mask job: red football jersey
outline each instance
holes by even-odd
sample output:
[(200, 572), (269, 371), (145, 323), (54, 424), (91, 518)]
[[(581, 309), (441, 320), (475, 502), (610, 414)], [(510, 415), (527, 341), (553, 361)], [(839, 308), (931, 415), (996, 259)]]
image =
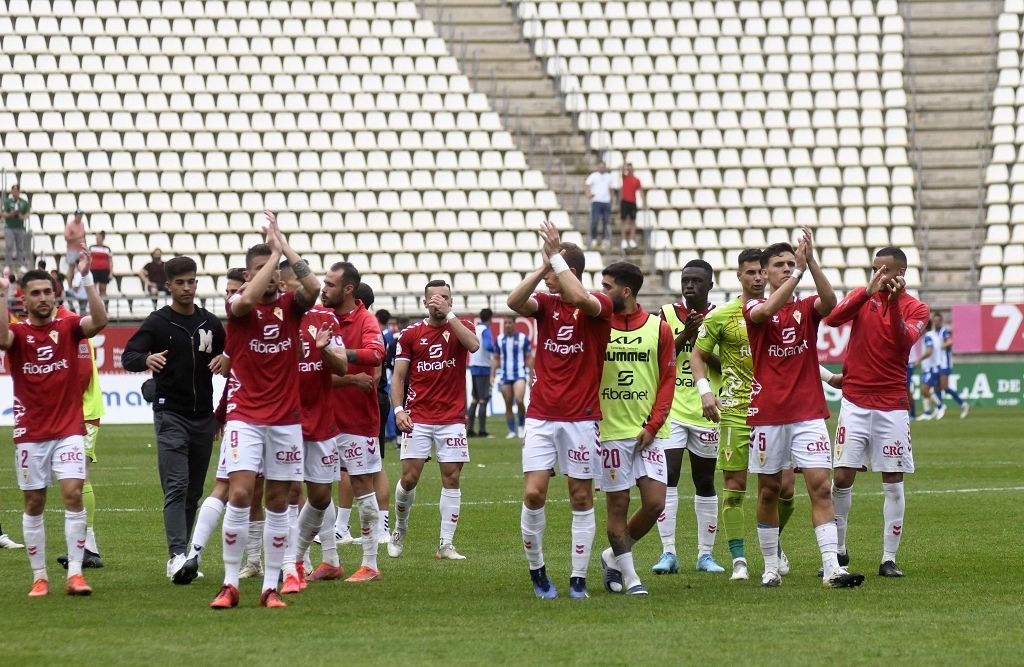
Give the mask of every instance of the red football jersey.
[[(448, 322), (439, 327), (431, 327), (425, 319), (409, 326), (400, 333), (396, 348), (396, 361), (405, 360), (409, 362), (408, 376), (409, 386), (405, 405), (414, 423), (437, 425), (464, 423), (466, 406), (466, 369), (469, 351), (461, 344)], [(463, 319), (463, 324), (472, 331), (474, 324)]]
[(332, 336), (341, 336), (341, 330), (333, 311), (322, 307), (314, 307), (304, 314), (301, 321), (301, 337), (302, 353), (299, 362), (299, 384), (303, 440), (312, 442), (326, 440), (338, 436), (339, 430), (336, 421), (333, 401), (331, 399), (333, 373), (328, 365), (324, 362), (321, 351), (315, 346), (315, 337), (322, 325), (329, 324), (332, 329)]
[(237, 295), (228, 301), (227, 339), (234, 342), (227, 346), (232, 359), (226, 420), (237, 420), (256, 425), (280, 425), (297, 424), (301, 422), (298, 363), (300, 354), (299, 328), (304, 310), (296, 303), (294, 292), (283, 292), (273, 302), (256, 304), (248, 314), (238, 318), (230, 312)]
[(537, 321), (537, 345), (534, 364), (535, 371), (527, 417), (550, 421), (601, 420), (599, 393), (606, 348), (610, 339), (612, 306), (611, 300), (602, 293), (593, 293), (601, 303), (601, 312), (593, 319), (556, 294), (540, 293), (533, 295), (539, 307), (533, 316)]
[(85, 339), (80, 326), (82, 318), (74, 314), (54, 320), (45, 326), (34, 326), (27, 321), (10, 324), (10, 330), (14, 333), (13, 346), (6, 352), (13, 383), (14, 401), (13, 405), (14, 427), (13, 438), (16, 443), (49, 441), (75, 435), (84, 435), (82, 393), (81, 384), (78, 378), (79, 367), (78, 352), (79, 343)]
[(814, 306), (817, 295), (788, 302), (775, 315), (758, 325), (750, 321), (750, 310), (767, 299), (755, 299), (747, 302), (743, 307), (753, 359), (753, 376), (747, 422), (751, 425), (778, 425), (814, 419), (826, 419), (829, 415), (820, 378), (817, 353), (817, 331), (821, 319)]
[[(929, 306), (904, 292), (895, 304), (889, 304), (888, 294), (877, 294), (869, 298), (864, 287), (851, 291), (825, 320), (826, 324), (835, 327), (852, 320), (852, 326), (846, 360), (843, 370), (843, 396), (860, 407), (881, 410), (908, 410), (906, 383), (907, 359), (929, 321)], [(895, 317), (897, 310), (902, 317)]]
[[(378, 437), (380, 429), (380, 413), (377, 399), (376, 382), (370, 392), (365, 392), (354, 386), (337, 387), (332, 391), (336, 418), (340, 431), (345, 434), (369, 437)], [(374, 377), (383, 360), (385, 351), (381, 332), (375, 316), (367, 310), (361, 301), (357, 301), (357, 307), (348, 313), (338, 317), (341, 329), (341, 334), (346, 348), (352, 350), (372, 350), (379, 361), (374, 365), (348, 363), (348, 374), (353, 375), (361, 373)]]

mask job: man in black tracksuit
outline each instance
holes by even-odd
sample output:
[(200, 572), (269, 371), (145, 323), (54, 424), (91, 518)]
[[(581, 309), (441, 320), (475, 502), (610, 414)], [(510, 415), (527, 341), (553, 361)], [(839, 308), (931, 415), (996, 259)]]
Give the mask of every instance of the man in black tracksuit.
[(126, 370), (136, 372), (152, 371), (155, 379), (154, 422), (157, 444), (159, 473), (164, 494), (164, 521), (169, 553), (167, 576), (177, 583), (188, 583), (182, 573), (188, 543), (207, 473), (214, 438), (219, 425), (213, 415), (212, 374), (226, 367), (224, 352), (225, 332), (221, 323), (213, 314), (194, 304), (197, 264), (189, 257), (175, 257), (165, 263), (167, 283), (172, 299), (171, 305), (152, 312), (127, 344), (122, 357), (122, 365)]

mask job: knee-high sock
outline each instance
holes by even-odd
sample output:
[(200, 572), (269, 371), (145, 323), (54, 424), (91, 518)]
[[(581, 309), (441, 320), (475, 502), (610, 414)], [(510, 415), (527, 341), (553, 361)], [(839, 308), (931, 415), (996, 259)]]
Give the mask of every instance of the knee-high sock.
[(663, 512), (659, 517), (657, 525), (659, 534), (661, 538), (664, 552), (676, 554), (676, 522), (678, 507), (678, 486), (675, 487), (668, 487), (666, 490), (666, 498)]
[(237, 588), (239, 584), (239, 571), (249, 536), (250, 523), (249, 518), (249, 507), (235, 507), (229, 503), (226, 507), (222, 528), (223, 559), (225, 568), (224, 584), (233, 586)]
[(262, 591), (277, 588), (285, 555), (288, 550), (290, 526), (289, 511), (273, 512), (266, 510), (263, 539), (264, 557), (264, 577)]
[(302, 553), (296, 554), (296, 550), (298, 542), (298, 534), (299, 506), (290, 504), (287, 509), (288, 522), (289, 526), (287, 535), (288, 543), (283, 556), (282, 565), (282, 570), (286, 576), (290, 574), (297, 576), (296, 562), (302, 558)]
[(23, 534), (26, 550), (33, 573), (33, 579), (47, 579), (47, 572), (45, 554), (46, 539), (43, 513), (35, 516), (23, 514)]
[(588, 510), (572, 512), (572, 551), (571, 558), (572, 566), (571, 577), (586, 577), (589, 566), (592, 546), (596, 530), (596, 524), (594, 508)]
[(94, 519), (96, 508), (96, 504), (94, 490), (91, 482), (87, 480), (83, 483), (82, 498), (83, 506), (86, 512), (86, 544), (85, 548), (91, 552), (98, 554), (99, 550), (95, 537), (94, 526)]
[(378, 531), (385, 539), (390, 535), (389, 516), (389, 509), (378, 509)]
[(482, 402), (478, 404), (478, 418), (479, 426), (478, 433), (486, 432), (487, 402)]
[(416, 488), (414, 488), (410, 491), (406, 491), (400, 479), (396, 486), (395, 495), (395, 503), (396, 529), (404, 533), (408, 528), (408, 521), (412, 506), (415, 500)]
[(837, 530), (837, 537), (838, 553), (846, 553), (846, 539), (849, 514), (852, 506), (852, 487), (843, 488), (833, 485), (832, 490), (833, 503)]
[(375, 493), (371, 492), (355, 499), (355, 505), (358, 509), (361, 528), (363, 557), (362, 566), (378, 571), (377, 559), (378, 547), (378, 531), (379, 512)]
[(344, 535), (350, 532), (350, 528), (349, 528), (352, 510), (352, 507), (345, 508), (341, 507), (337, 507), (336, 511), (336, 515), (335, 531), (339, 534)]
[(945, 392), (949, 394), (961, 407), (964, 403), (963, 398), (959, 395), (958, 391), (952, 388), (946, 388)]
[(546, 526), (546, 516), (544, 507), (532, 510), (523, 504), (521, 510), (521, 532), (527, 560), (531, 570), (538, 569), (544, 566), (543, 545), (543, 539)]
[(629, 550), (619, 555), (615, 556), (616, 565), (622, 575), (623, 581), (623, 590), (627, 591), (631, 588), (641, 583), (638, 574), (636, 573), (632, 551)]
[(744, 514), (743, 503), (745, 492), (728, 489), (723, 489), (724, 498), (722, 514), (722, 519), (732, 558), (745, 558), (744, 545)]
[(885, 524), (883, 536), (883, 562), (890, 560), (894, 561), (901, 539), (904, 522), (905, 505), (904, 486), (902, 481), (897, 483), (883, 483), (884, 500), (883, 505), (883, 513)]
[(214, 496), (209, 496), (203, 502), (198, 512), (190, 549), (187, 555), (189, 559), (200, 556), (207, 543), (209, 538), (219, 521), (224, 510), (225, 504)]
[(759, 523), (757, 527), (760, 548), (763, 555), (766, 572), (778, 572), (778, 555), (779, 529), (775, 526), (771, 526)]
[(839, 566), (837, 555), (838, 543), (836, 523), (833, 519), (815, 527), (815, 535), (821, 552), (823, 575), (823, 579), (829, 579)]
[(65, 535), (68, 557), (68, 577), (81, 574), (86, 538), (86, 513), (84, 509), (77, 512), (65, 510)]
[(246, 560), (250, 563), (259, 564), (262, 547), (264, 527), (265, 527), (265, 520), (259, 521), (252, 521), (248, 523), (246, 545)]
[(316, 509), (310, 502), (306, 502), (299, 514), (296, 533), (297, 543), (292, 550), (293, 556), (297, 561), (303, 558), (310, 544), (323, 523), (326, 509)]
[(332, 500), (325, 512), (321, 524), (320, 531), (322, 558), (322, 562), (335, 566), (340, 566), (337, 550), (336, 531), (336, 520), (337, 508)]
[(440, 512), (440, 544), (452, 544), (459, 519), (461, 511), (461, 489), (452, 489), (442, 488), (440, 496), (439, 508)]
[(793, 513), (795, 505), (795, 497), (784, 498), (780, 496), (778, 500), (779, 526), (780, 534), (784, 529), (791, 517)]
[(716, 538), (718, 521), (718, 496), (701, 496), (694, 497), (694, 507), (697, 523), (697, 532), (698, 554), (712, 554)]

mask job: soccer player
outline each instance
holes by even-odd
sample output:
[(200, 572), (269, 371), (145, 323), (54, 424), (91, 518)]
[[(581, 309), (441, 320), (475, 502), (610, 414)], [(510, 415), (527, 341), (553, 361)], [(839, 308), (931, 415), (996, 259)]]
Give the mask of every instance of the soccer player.
[[(817, 333), (821, 319), (829, 314), (836, 305), (835, 293), (813, 255), (813, 243), (809, 228), (803, 227), (803, 236), (795, 252), (788, 243), (772, 244), (761, 256), (762, 270), (773, 291), (769, 299), (753, 299), (743, 306), (754, 364), (754, 374), (747, 422), (751, 427), (749, 471), (758, 474), (758, 536), (765, 564), (761, 585), (765, 587), (781, 586), (779, 567), (779, 501), (782, 470), (791, 462), (802, 469), (812, 507), (812, 522), (822, 558), (823, 583), (827, 588), (858, 587), (863, 581), (863, 574), (847, 572), (837, 561), (838, 542), (836, 522), (829, 487), (829, 474), (832, 464), (830, 443), (824, 420), (828, 416), (816, 353)], [(810, 269), (817, 295), (794, 300), (794, 292), (804, 271)]]
[[(945, 412), (945, 407), (938, 391), (939, 383), (939, 362), (941, 343), (933, 334), (930, 322), (928, 328), (922, 337), (923, 347), (920, 360), (921, 374), (921, 383), (920, 383), (923, 413), (916, 418), (922, 421), (942, 417)], [(936, 408), (933, 414), (933, 404)]]
[[(705, 261), (697, 259), (689, 262), (683, 267), (681, 281), (682, 302), (664, 305), (660, 316), (671, 328), (676, 356), (675, 396), (671, 408), (671, 433), (665, 444), (668, 482), (664, 513), (659, 517), (658, 526), (664, 551), (652, 570), (655, 574), (678, 573), (675, 539), (678, 504), (678, 487), (684, 451), (688, 451), (692, 478), (695, 490), (694, 507), (696, 518), (698, 552), (696, 570), (716, 573), (725, 572), (712, 556), (718, 524), (718, 500), (714, 484), (715, 464), (718, 454), (719, 429), (715, 423), (704, 416), (691, 369), (691, 356), (698, 331), (705, 319), (715, 308), (708, 300), (714, 277), (713, 267)], [(721, 384), (719, 359), (714, 356), (709, 372), (712, 392), (717, 392)]]
[(903, 577), (903, 572), (896, 566), (896, 553), (903, 533), (905, 506), (903, 475), (914, 471), (904, 366), (910, 350), (917, 342), (929, 320), (929, 307), (905, 292), (906, 254), (898, 248), (886, 247), (877, 252), (873, 263), (874, 273), (867, 287), (852, 290), (825, 320), (830, 327), (852, 322), (847, 358), (844, 366), (841, 409), (836, 432), (836, 451), (832, 493), (838, 531), (839, 554), (848, 561), (845, 543), (853, 486), (858, 468), (870, 464), (872, 470), (882, 474), (884, 530), (880, 577)]
[[(266, 243), (250, 247), (246, 258), (248, 287), (228, 301), (228, 338), (238, 338), (231, 346), (232, 362), (226, 424), (224, 429), (226, 465), (229, 481), (229, 501), (223, 523), (224, 584), (210, 606), (218, 609), (234, 607), (239, 603), (238, 574), (245, 546), (251, 500), (257, 471), (263, 466), (266, 478), (264, 543), (265, 567), (260, 606), (284, 607), (277, 588), (289, 536), (288, 495), (291, 483), (303, 480), (303, 448), (299, 380), (300, 316), (314, 304), (320, 287), (319, 281), (280, 235), (275, 215), (267, 210)], [(278, 262), (284, 255), (302, 286), (294, 292), (280, 292)]]
[[(480, 323), (475, 326), (475, 333), (480, 343), (480, 348), (470, 356), (469, 362), (472, 391), (472, 396), (466, 416), (468, 426), (467, 435), (471, 437), (491, 438), (486, 429), (487, 410), (491, 395), (491, 389), (494, 383), (494, 370), (492, 361), (495, 353), (494, 338), (489, 325), (494, 314), (490, 308), (483, 308), (479, 314)], [(478, 418), (479, 430), (473, 431), (474, 418)]]
[[(527, 381), (532, 372), (533, 362), (533, 354), (529, 338), (526, 334), (517, 331), (514, 317), (507, 317), (504, 323), (504, 332), (498, 337), (493, 364), (495, 370), (501, 369), (501, 391), (505, 406), (506, 421), (508, 428), (507, 439), (523, 437), (525, 429), (526, 412), (525, 403), (525, 393)], [(516, 419), (513, 414), (513, 400), (518, 413), (518, 430)]]
[[(655, 315), (647, 313), (635, 302), (643, 284), (643, 273), (637, 265), (617, 261), (603, 270), (602, 288), (613, 304), (610, 337), (606, 350), (601, 382), (600, 401), (602, 420), (600, 424), (602, 477), (601, 488), (606, 494), (609, 547), (600, 554), (606, 591), (645, 596), (649, 593), (637, 575), (631, 547), (650, 531), (664, 508), (667, 476), (666, 460), (663, 446), (670, 433), (668, 422), (674, 391), (676, 357), (672, 332), (668, 324)], [(627, 520), (631, 488), (637, 485), (642, 506)]]
[[(32, 597), (47, 595), (49, 591), (45, 555), (44, 513), (47, 489), (54, 476), (58, 479), (65, 508), (65, 537), (69, 562), (65, 591), (71, 595), (89, 595), (92, 591), (81, 575), (86, 536), (86, 514), (82, 501), (82, 490), (85, 477), (84, 426), (80, 384), (76, 379), (78, 343), (97, 334), (107, 325), (107, 313), (90, 274), (91, 258), (87, 248), (83, 246), (76, 268), (82, 276), (87, 294), (90, 314), (84, 317), (72, 315), (55, 320), (55, 292), (50, 274), (35, 269), (24, 273), (20, 281), (27, 317), (23, 322), (9, 323), (7, 298), (0, 299), (0, 350), (7, 350), (14, 391), (14, 438), (19, 485), (24, 495), (23, 534), (33, 576)], [(6, 294), (10, 286), (9, 272), (5, 271), (0, 280), (0, 294)]]
[[(596, 527), (593, 505), (593, 480), (598, 477), (601, 408), (598, 394), (606, 349), (609, 339), (612, 304), (607, 294), (587, 292), (580, 281), (586, 266), (583, 251), (572, 243), (561, 243), (555, 225), (545, 222), (541, 230), (543, 260), (541, 266), (525, 278), (508, 296), (507, 306), (522, 316), (536, 318), (538, 344), (530, 404), (528, 409), (523, 450), (524, 498), (521, 514), (521, 533), (534, 591), (539, 598), (556, 598), (557, 590), (547, 576), (542, 543), (546, 525), (545, 506), (549, 482), (556, 465), (567, 478), (572, 512), (570, 598), (588, 598), (586, 579)], [(549, 293), (533, 293), (542, 280)]]
[(379, 440), (380, 420), (375, 377), (380, 371), (384, 356), (383, 338), (376, 319), (356, 295), (361, 282), (360, 272), (349, 262), (338, 262), (332, 266), (324, 279), (321, 298), (324, 305), (336, 315), (346, 350), (349, 375), (334, 378), (334, 389), (330, 393), (334, 414), (339, 426), (338, 450), (352, 487), (353, 503), (359, 514), (363, 555), (361, 567), (345, 581), (354, 583), (381, 580), (377, 561), (379, 538), (380, 509), (374, 486), (375, 476), (383, 471), (381, 447), (383, 443)]
[[(454, 547), (453, 542), (461, 507), (460, 472), (469, 455), (465, 421), (467, 353), (476, 352), (480, 344), (471, 324), (460, 320), (451, 309), (451, 288), (444, 280), (432, 280), (425, 285), (423, 302), (429, 317), (404, 329), (398, 339), (391, 396), (398, 430), (405, 434), (401, 447), (402, 474), (395, 491), (396, 526), (388, 545), (389, 556), (398, 558), (403, 550), (411, 507), (415, 499), (415, 490), (425, 462), (433, 449), (438, 460), (442, 481), (440, 501), (440, 542), (435, 559), (465, 560)], [(408, 376), (409, 384), (406, 401), (401, 397)]]
[(166, 571), (167, 578), (177, 585), (189, 584), (199, 572), (186, 567), (189, 535), (193, 528), (207, 473), (218, 424), (213, 415), (212, 375), (219, 371), (225, 340), (224, 328), (216, 317), (195, 303), (197, 283), (195, 261), (187, 257), (177, 257), (168, 261), (165, 266), (172, 303), (151, 313), (125, 346), (122, 358), (122, 367), (131, 372), (152, 371), (155, 385), (154, 418), (159, 474), (164, 495), (163, 517), (169, 558)]
[(936, 391), (940, 406), (940, 410), (935, 415), (935, 419), (941, 419), (945, 415), (944, 394), (948, 393), (961, 407), (961, 419), (966, 418), (970, 409), (970, 404), (963, 400), (957, 390), (949, 388), (949, 378), (953, 370), (952, 350), (953, 342), (951, 329), (944, 326), (942, 313), (934, 313), (931, 317), (935, 362), (938, 372), (938, 383)]

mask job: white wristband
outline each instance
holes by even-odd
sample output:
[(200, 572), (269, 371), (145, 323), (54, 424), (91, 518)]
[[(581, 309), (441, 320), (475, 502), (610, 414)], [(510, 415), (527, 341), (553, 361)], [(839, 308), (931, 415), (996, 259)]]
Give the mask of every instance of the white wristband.
[(448, 311), (450, 312), (446, 315), (446, 319), (449, 323), (453, 320), (457, 319), (457, 315), (452, 311)]
[(698, 391), (701, 396), (712, 393), (712, 389), (709, 380), (706, 378), (702, 378), (696, 381), (696, 387)]
[(81, 283), (83, 287), (88, 287), (94, 285), (94, 279), (91, 272), (82, 276), (82, 280)]
[(394, 413), (397, 417), (400, 413), (406, 412), (405, 408), (402, 406), (396, 406), (394, 409)]
[(819, 370), (821, 382), (828, 383), (833, 379), (834, 375), (833, 373), (823, 366), (819, 366)]
[(797, 269), (791, 274), (790, 278), (794, 278), (798, 281), (800, 280), (805, 270)]
[(550, 264), (556, 275), (569, 270), (569, 266), (561, 254), (557, 254), (549, 257)]

